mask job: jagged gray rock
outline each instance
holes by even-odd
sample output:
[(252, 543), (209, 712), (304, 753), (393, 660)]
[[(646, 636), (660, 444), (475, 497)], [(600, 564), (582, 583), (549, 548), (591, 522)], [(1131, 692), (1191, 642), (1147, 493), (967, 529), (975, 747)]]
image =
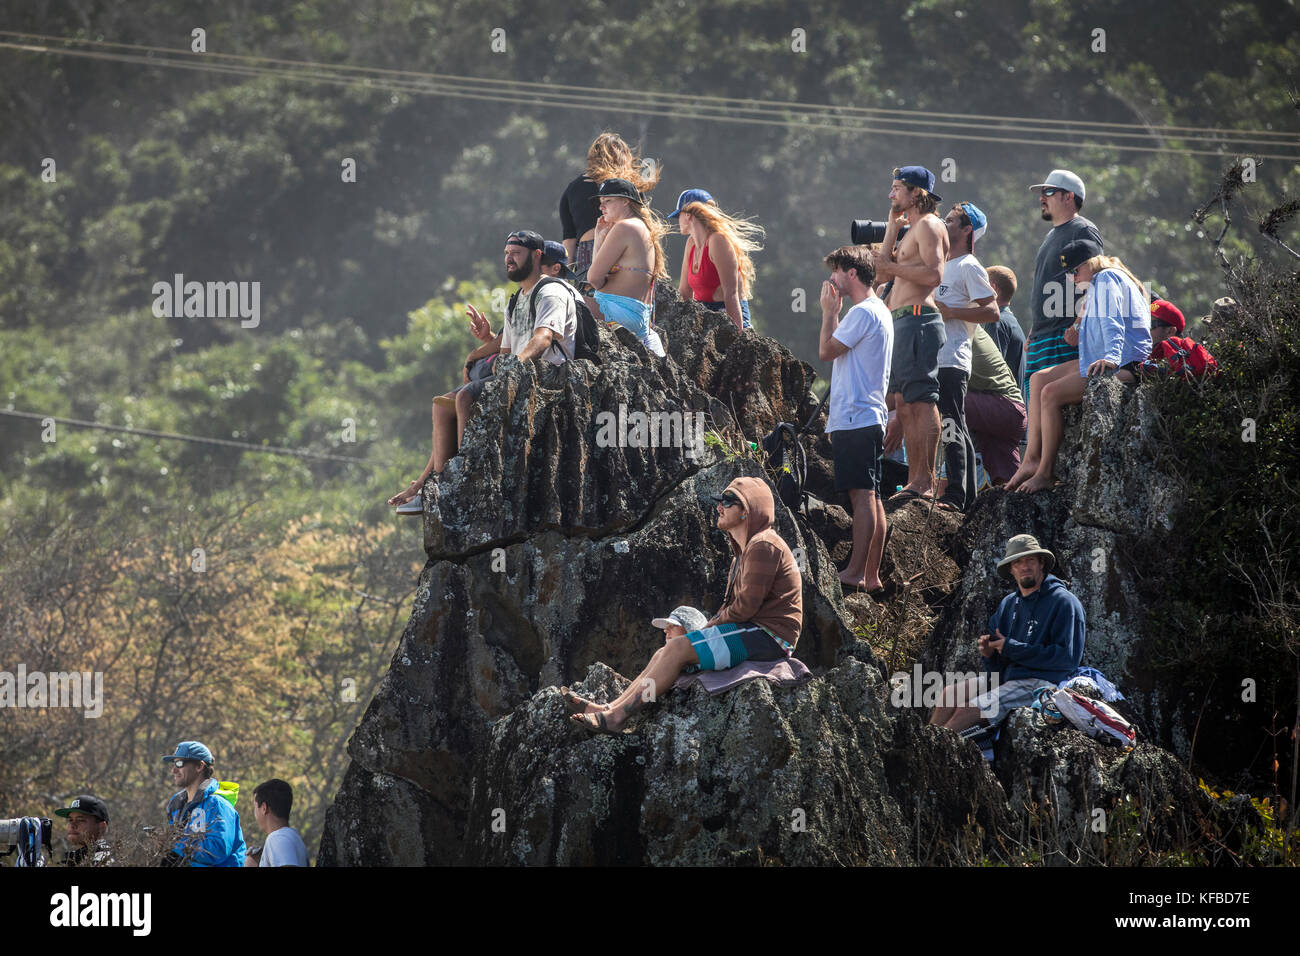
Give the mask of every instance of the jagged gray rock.
[[(847, 865), (958, 861), (954, 846), (938, 836), (959, 833), (968, 825), (993, 830), (1007, 823), (1004, 798), (977, 751), (952, 736), (885, 713), (880, 675), (870, 664), (848, 656), (822, 678), (790, 690), (756, 680), (714, 699), (698, 688), (669, 694), (653, 713), (644, 713), (624, 736), (591, 738), (570, 723), (557, 689), (548, 687), (494, 726), (470, 806), (466, 862), (474, 864), (652, 864)], [(610, 669), (597, 664), (581, 688), (599, 700), (611, 699), (626, 685)]]
[[(1066, 492), (1032, 496), (987, 493), (964, 521), (915, 503), (890, 509), (886, 604), (842, 594), (827, 545), (842, 550), (849, 517), (832, 503), (804, 523), (777, 503), (777, 528), (803, 564), (805, 624), (797, 652), (817, 676), (794, 690), (755, 682), (714, 699), (699, 690), (673, 693), (640, 716), (627, 737), (588, 739), (565, 720), (555, 686), (585, 677), (585, 690), (607, 700), (637, 672), (663, 639), (648, 620), (683, 602), (713, 611), (722, 596), (730, 554), (707, 499), (738, 475), (763, 475), (749, 444), (779, 420), (803, 422), (814, 409), (805, 394), (812, 370), (770, 339), (736, 333), (723, 318), (660, 296), (658, 322), (668, 333), (668, 357), (656, 360), (624, 333), (604, 330), (605, 362), (552, 369), (509, 361), (488, 390), (445, 477), (426, 486), (426, 566), (392, 666), (349, 743), (351, 764), (327, 817), (319, 858), (322, 865), (416, 865), (470, 863), (919, 863), (1022, 859), (1014, 835), (1051, 829), (1056, 843), (1030, 851), (1055, 860), (1096, 845), (1075, 839), (1079, 814), (1134, 796), (1183, 801), (1171, 834), (1202, 821), (1195, 786), (1169, 755), (1150, 747), (1119, 761), (1093, 741), (1050, 739), (1017, 717), (1000, 745), (997, 778), (971, 743), (922, 724), (925, 710), (892, 706), (884, 676), (920, 651), (933, 670), (974, 670), (973, 642), (1005, 588), (992, 571), (1007, 536), (1030, 529), (1055, 549), (1090, 615), (1089, 658), (1121, 681), (1141, 624), (1124, 547), (1127, 537), (1160, 526), (1167, 514), (1158, 484), (1131, 477), (1149, 439), (1143, 400), (1110, 381), (1094, 384), (1061, 452)], [(616, 412), (629, 409), (706, 411), (715, 436), (704, 450), (597, 443), (601, 412)], [(830, 480), (823, 438), (811, 455), (815, 482)], [(1107, 561), (1093, 571), (1098, 547)]]

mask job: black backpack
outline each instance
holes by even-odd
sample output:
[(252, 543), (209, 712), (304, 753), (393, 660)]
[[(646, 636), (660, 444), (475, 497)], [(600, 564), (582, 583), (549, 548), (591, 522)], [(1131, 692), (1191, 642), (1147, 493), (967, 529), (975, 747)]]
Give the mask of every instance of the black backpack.
[[(576, 317), (575, 342), (574, 354), (569, 356), (560, 340), (553, 341), (551, 348), (558, 348), (569, 359), (586, 359), (600, 365), (599, 351), (600, 346), (597, 322), (580, 294), (567, 282), (557, 277), (543, 276), (535, 285), (530, 295), (529, 306), (529, 316), (536, 316), (536, 299), (543, 285), (549, 282), (561, 282), (574, 297)], [(520, 294), (517, 290), (509, 299), (506, 310), (507, 322)]]

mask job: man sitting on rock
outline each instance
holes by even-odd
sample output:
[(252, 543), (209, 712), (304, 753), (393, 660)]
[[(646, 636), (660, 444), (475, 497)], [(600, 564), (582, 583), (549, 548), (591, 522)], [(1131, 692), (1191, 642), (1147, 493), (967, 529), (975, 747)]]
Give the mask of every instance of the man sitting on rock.
[(1051, 573), (1055, 557), (1030, 534), (1021, 534), (1009, 539), (1005, 557), (996, 565), (1000, 576), (1014, 581), (1018, 590), (1004, 597), (989, 621), (990, 633), (978, 637), (978, 648), (993, 684), (985, 693), (979, 693), (979, 680), (973, 677), (946, 687), (941, 705), (931, 714), (930, 723), (960, 732), (979, 723), (1000, 724), (1014, 708), (1032, 705), (1040, 688), (1054, 687), (1073, 676), (1081, 663), (1086, 631), (1085, 614), (1080, 601)]
[(574, 353), (577, 326), (576, 291), (568, 283), (547, 282), (536, 296), (536, 314), (532, 310), (532, 290), (545, 275), (567, 278), (562, 245), (544, 240), (539, 233), (520, 229), (507, 237), (503, 255), (506, 278), (519, 284), (519, 291), (508, 306), (502, 331), (494, 334), (489, 320), (472, 305), (468, 307), (472, 334), (483, 343), (468, 355), (463, 375), (465, 383), (448, 393), (434, 399), (432, 411), (432, 454), (421, 474), (402, 491), (387, 500), (401, 516), (423, 514), (422, 488), (431, 474), (440, 473), (459, 448), (471, 408), (485, 388), (495, 367), (486, 375), (469, 376), (474, 363), (497, 363), (504, 354), (513, 354), (521, 361), (537, 358), (558, 365)]
[(764, 480), (744, 476), (731, 482), (721, 496), (712, 496), (717, 503), (717, 528), (729, 534), (733, 556), (723, 605), (710, 621), (699, 621), (682, 616), (683, 607), (674, 612), (675, 626), (668, 627), (666, 645), (654, 654), (646, 668), (613, 703), (603, 705), (574, 695), (565, 688), (560, 689), (574, 721), (589, 732), (620, 733), (625, 722), (639, 709), (668, 691), (685, 668), (693, 666), (706, 670), (722, 671), (748, 661), (772, 661), (791, 656), (802, 628), (802, 580), (791, 550), (772, 527), (775, 511), (773, 496)]

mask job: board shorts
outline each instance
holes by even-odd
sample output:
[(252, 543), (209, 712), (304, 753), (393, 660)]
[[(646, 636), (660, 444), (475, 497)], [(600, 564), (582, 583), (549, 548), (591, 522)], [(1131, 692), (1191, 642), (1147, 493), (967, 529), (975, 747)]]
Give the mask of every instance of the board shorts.
[(889, 393), (901, 393), (904, 402), (909, 404), (923, 402), (937, 405), (939, 399), (938, 356), (946, 338), (942, 316), (936, 308), (916, 304), (893, 310), (894, 334), (890, 381), (888, 387)]
[(1043, 688), (1056, 689), (1058, 685), (1048, 680), (1035, 678), (1022, 678), (1013, 680), (1000, 682), (989, 690), (972, 698), (968, 706), (979, 708), (982, 716), (988, 719), (991, 724), (999, 724), (1009, 716), (1010, 712), (1018, 708), (1032, 706), (1036, 699), (1038, 691)]
[(793, 646), (772, 635), (760, 626), (749, 622), (741, 623), (727, 622), (685, 634), (699, 658), (699, 670), (719, 671), (733, 667), (748, 660), (759, 661), (773, 661), (785, 659), (793, 654)]

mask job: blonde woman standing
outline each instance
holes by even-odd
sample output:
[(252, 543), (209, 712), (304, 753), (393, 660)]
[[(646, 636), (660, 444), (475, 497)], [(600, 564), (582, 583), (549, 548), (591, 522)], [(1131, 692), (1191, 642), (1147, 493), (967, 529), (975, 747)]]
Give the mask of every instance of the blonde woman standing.
[(680, 272), (678, 291), (683, 300), (696, 301), (714, 311), (725, 311), (738, 330), (752, 329), (748, 299), (756, 275), (750, 254), (760, 251), (764, 230), (755, 224), (726, 215), (707, 191), (695, 188), (686, 190), (679, 196), (676, 209), (667, 218), (677, 219), (680, 232), (688, 237)]
[(656, 187), (660, 174), (659, 165), (651, 161), (643, 162), (637, 152), (631, 149), (618, 134), (606, 131), (597, 136), (589, 148), (584, 173), (576, 178), (566, 187), (559, 204), (563, 243), (574, 271), (580, 276), (584, 275), (592, 260), (596, 224), (599, 214), (594, 201), (601, 183), (616, 178), (627, 180), (642, 194), (648, 194)]

